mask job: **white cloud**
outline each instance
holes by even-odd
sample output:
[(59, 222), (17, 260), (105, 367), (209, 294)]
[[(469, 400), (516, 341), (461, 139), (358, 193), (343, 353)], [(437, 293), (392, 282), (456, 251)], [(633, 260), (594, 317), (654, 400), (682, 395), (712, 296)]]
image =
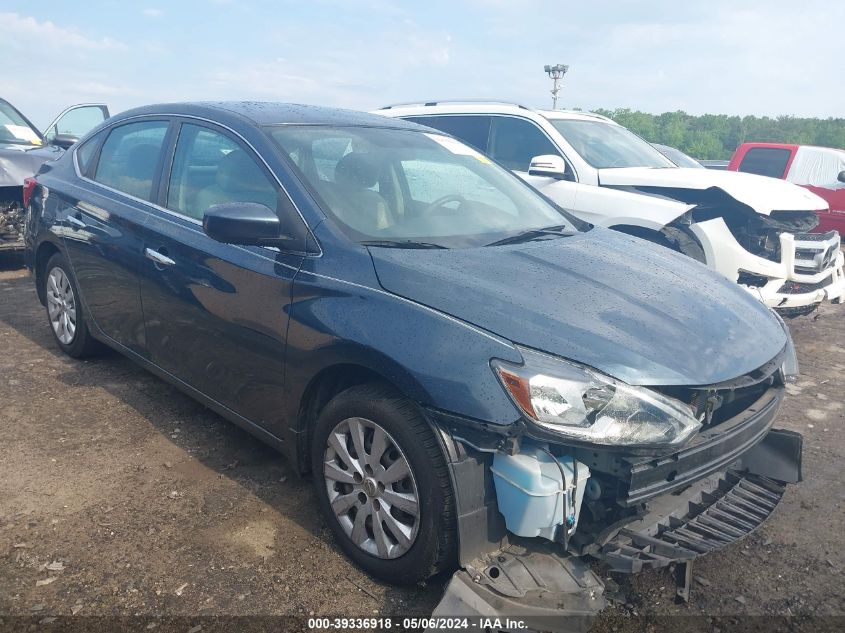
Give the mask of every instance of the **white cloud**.
[(147, 8), (142, 10), (142, 14), (147, 17), (156, 18), (160, 17), (163, 13), (162, 9), (152, 8)]
[(315, 39), (296, 25), (277, 35), (278, 41), (287, 47), (290, 54), (269, 60), (257, 59), (224, 60), (196, 82), (197, 91), (228, 99), (263, 99), (302, 102), (351, 108), (370, 109), (394, 98), (396, 87), (419, 86), (423, 81), (421, 75), (447, 73), (452, 62), (452, 52), (456, 43), (450, 33), (442, 30), (429, 30), (410, 20), (401, 20), (375, 40), (349, 30), (330, 26), (318, 37), (322, 43), (318, 54), (311, 55), (306, 42)]
[(2, 96), (12, 102), (37, 124), (45, 125), (63, 108), (73, 103), (104, 99), (112, 100), (132, 95), (132, 89), (124, 84), (123, 74), (110, 72), (129, 52), (129, 48), (122, 42), (112, 37), (91, 36), (73, 29), (59, 26), (53, 22), (13, 13), (0, 13), (0, 22), (4, 27), (4, 34), (0, 41), (0, 59), (21, 60), (3, 70)]
[[(89, 51), (126, 50), (126, 45), (110, 37), (105, 37), (98, 39), (89, 38), (73, 30), (60, 27), (49, 21), (38, 21), (35, 17), (23, 16), (16, 13), (0, 13), (0, 24), (3, 24), (3, 45), (15, 48), (25, 48), (29, 50), (36, 48), (61, 48)], [(32, 45), (36, 42), (37, 46)]]
[[(683, 109), (693, 113), (782, 114), (840, 116), (845, 109), (845, 87), (835, 79), (841, 75), (841, 26), (845, 19), (845, 4), (819, 0), (807, 0), (797, 9), (791, 0), (713, 0), (705, 5), (672, 1), (594, 0), (562, 9), (559, 2), (512, 0), (430, 0), (425, 6), (380, 0), (363, 0), (353, 6), (344, 0), (287, 1), (283, 10), (259, 13), (253, 3), (227, 0), (204, 0), (191, 29), (143, 31), (142, 18), (169, 15), (169, 9), (143, 8), (149, 0), (115, 20), (100, 20), (94, 8), (81, 4), (71, 25), (9, 12), (1, 13), (0, 59), (14, 60), (3, 73), (2, 93), (29, 114), (46, 119), (72, 101), (103, 99), (116, 111), (130, 106), (163, 101), (205, 99), (269, 99), (368, 109), (390, 102), (455, 97), (509, 99), (533, 106), (549, 107), (551, 83), (541, 68), (548, 63), (567, 63), (571, 67), (563, 82), (562, 104), (572, 107), (630, 107), (655, 112)], [(233, 41), (233, 33), (249, 34)]]
[[(653, 15), (646, 21), (606, 25), (593, 33), (593, 38), (573, 52), (570, 71), (564, 83), (565, 102), (591, 107), (631, 107), (657, 112), (681, 109), (694, 113), (830, 115), (845, 107), (845, 94), (839, 86), (832, 90), (831, 77), (836, 76), (841, 55), (840, 19), (817, 20), (817, 11), (809, 8), (798, 14), (791, 11), (772, 11), (761, 4), (756, 8), (723, 5), (712, 7), (705, 17), (697, 15), (674, 21), (657, 21)], [(845, 18), (845, 13), (837, 8), (830, 17)]]

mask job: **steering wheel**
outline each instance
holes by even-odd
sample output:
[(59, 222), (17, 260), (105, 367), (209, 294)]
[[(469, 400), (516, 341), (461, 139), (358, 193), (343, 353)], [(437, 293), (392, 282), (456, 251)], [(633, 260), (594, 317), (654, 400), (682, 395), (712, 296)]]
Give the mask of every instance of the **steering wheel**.
[(455, 202), (462, 203), (466, 201), (464, 197), (457, 194), (449, 194), (435, 200), (433, 202), (426, 206), (423, 212), (424, 215), (442, 207), (451, 202)]

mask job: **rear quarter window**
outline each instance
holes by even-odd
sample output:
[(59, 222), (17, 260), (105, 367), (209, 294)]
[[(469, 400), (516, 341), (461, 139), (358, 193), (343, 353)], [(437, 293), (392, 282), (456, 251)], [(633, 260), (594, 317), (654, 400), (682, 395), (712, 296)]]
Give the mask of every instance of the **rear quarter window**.
[(792, 151), (784, 148), (750, 148), (739, 165), (738, 171), (748, 173), (772, 177), (780, 179), (784, 178), (786, 170)]
[(89, 176), (92, 170), (96, 152), (102, 140), (105, 135), (105, 131), (98, 133), (86, 141), (75, 149), (77, 162), (81, 174), (85, 176)]

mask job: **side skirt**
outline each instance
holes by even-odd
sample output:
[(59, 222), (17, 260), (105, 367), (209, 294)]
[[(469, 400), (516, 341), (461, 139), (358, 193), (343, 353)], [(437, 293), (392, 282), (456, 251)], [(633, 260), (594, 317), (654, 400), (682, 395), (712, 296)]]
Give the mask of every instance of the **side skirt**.
[(287, 446), (282, 438), (280, 438), (201, 392), (160, 367), (151, 361), (136, 353), (110, 338), (101, 331), (98, 326), (89, 319), (87, 322), (96, 339), (123, 355), (163, 380), (171, 384), (187, 395), (196, 400), (222, 417), (238, 426), (258, 439), (287, 456)]

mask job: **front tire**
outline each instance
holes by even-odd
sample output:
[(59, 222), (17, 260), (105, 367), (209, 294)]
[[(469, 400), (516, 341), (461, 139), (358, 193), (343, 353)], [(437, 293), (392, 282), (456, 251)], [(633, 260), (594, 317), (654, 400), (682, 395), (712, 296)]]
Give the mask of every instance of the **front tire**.
[(441, 445), (416, 405), (386, 385), (374, 383), (351, 387), (334, 397), (320, 413), (313, 432), (311, 460), (319, 506), (337, 541), (346, 554), (371, 575), (395, 584), (416, 583), (456, 564), (457, 541), (454, 496)]
[(43, 294), (46, 300), (47, 316), (55, 342), (63, 352), (74, 358), (82, 358), (94, 355), (101, 350), (101, 345), (91, 335), (88, 329), (85, 312), (80, 300), (79, 290), (69, 264), (62, 254), (56, 253), (49, 260), (44, 270), (43, 281)]

